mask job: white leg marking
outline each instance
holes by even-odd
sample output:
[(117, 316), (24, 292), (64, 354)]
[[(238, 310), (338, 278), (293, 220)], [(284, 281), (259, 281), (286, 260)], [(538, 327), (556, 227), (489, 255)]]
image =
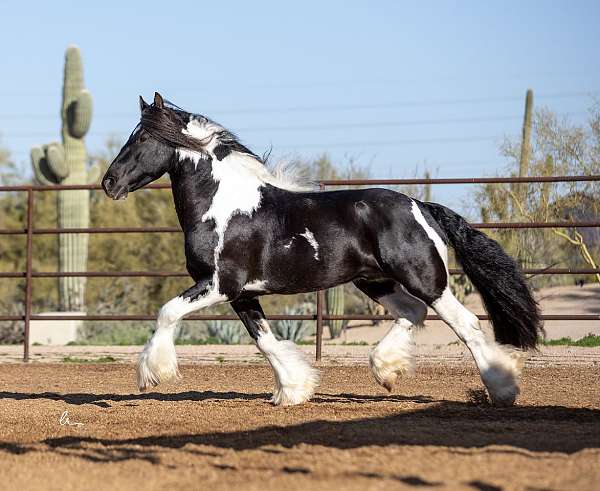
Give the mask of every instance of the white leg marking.
[(193, 301), (178, 296), (172, 299), (161, 308), (158, 316), (156, 332), (146, 344), (138, 359), (137, 372), (137, 383), (140, 391), (144, 391), (162, 382), (176, 379), (180, 377), (179, 373), (173, 337), (177, 321), (193, 311), (226, 301), (227, 297), (211, 290), (207, 294)]
[(261, 323), (261, 329), (257, 341), (257, 345), (272, 367), (274, 372), (275, 384), (273, 396), (271, 400), (272, 404), (285, 406), (298, 404), (308, 401), (312, 396), (319, 381), (319, 375), (317, 370), (311, 366), (302, 352), (292, 341), (278, 341), (273, 335), (267, 322), (264, 319)]
[(464, 307), (454, 296), (447, 286), (441, 297), (431, 305), (442, 318), (455, 332), (460, 339), (467, 345), (473, 356), (481, 374), (482, 380), (486, 387), (493, 403), (497, 405), (507, 406), (513, 404), (519, 392), (518, 383), (520, 368), (520, 358), (517, 351), (510, 352), (504, 349), (494, 341), (486, 339), (476, 316)]
[(392, 293), (377, 299), (396, 319), (388, 333), (372, 351), (369, 358), (371, 370), (377, 382), (390, 392), (399, 375), (410, 373), (413, 367), (413, 357), (414, 345), (412, 338), (414, 328), (422, 325), (426, 315), (427, 307), (423, 302), (406, 291), (400, 284), (396, 284)]
[(412, 372), (414, 345), (412, 338), (413, 323), (406, 319), (397, 319), (392, 326), (386, 335), (371, 352), (369, 358), (371, 370), (377, 382), (390, 392), (399, 375)]

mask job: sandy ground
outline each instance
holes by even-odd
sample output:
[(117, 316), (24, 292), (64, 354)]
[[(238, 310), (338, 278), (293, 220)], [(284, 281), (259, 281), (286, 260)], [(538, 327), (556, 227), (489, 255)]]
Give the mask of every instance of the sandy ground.
[[(66, 361), (70, 362), (81, 360), (94, 362), (106, 357), (117, 363), (134, 363), (142, 350), (142, 346), (33, 346), (30, 353), (30, 363), (56, 363)], [(265, 360), (254, 345), (189, 345), (176, 347), (179, 363), (208, 365), (217, 364), (262, 364)], [(542, 346), (537, 350), (523, 354), (526, 366), (600, 366), (600, 347), (590, 348), (567, 346)], [(464, 345), (456, 343), (448, 345), (419, 345), (415, 352), (417, 364), (441, 363), (446, 364), (457, 364), (461, 366), (474, 366), (472, 355)], [(368, 355), (373, 346), (363, 345), (350, 345), (326, 344), (323, 348), (321, 366), (359, 366), (368, 364)], [(23, 347), (16, 345), (0, 345), (0, 363), (22, 363)], [(316, 346), (312, 345), (303, 345), (299, 347), (309, 359), (314, 359)]]
[[(519, 489), (597, 490), (600, 477), (600, 395), (598, 366), (547, 367), (531, 366), (524, 370), (521, 395), (515, 408), (490, 408), (483, 400), (478, 374), (470, 367), (419, 365), (414, 375), (401, 380), (392, 395), (387, 395), (373, 382), (367, 367), (323, 367), (322, 385), (312, 402), (291, 408), (272, 407), (267, 401), (272, 382), (270, 370), (264, 365), (183, 365), (184, 381), (141, 395), (131, 389), (135, 368), (130, 364), (86, 365), (37, 363), (33, 364), (0, 364), (0, 489), (261, 489), (459, 489), (489, 491)], [(66, 410), (69, 424), (59, 423)]]

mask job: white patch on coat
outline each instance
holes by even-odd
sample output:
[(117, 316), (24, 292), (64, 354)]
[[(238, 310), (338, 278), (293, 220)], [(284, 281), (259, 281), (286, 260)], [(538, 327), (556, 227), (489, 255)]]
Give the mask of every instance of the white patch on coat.
[(276, 405), (282, 405), (286, 406), (298, 404), (308, 401), (312, 396), (319, 381), (318, 371), (310, 365), (304, 354), (293, 342), (286, 340), (279, 341), (274, 336), (266, 320), (262, 320), (257, 341), (257, 346), (274, 370), (275, 384), (273, 395), (271, 402)]
[(466, 345), (471, 352), (479, 369), (483, 381), (494, 404), (506, 406), (513, 404), (519, 392), (518, 383), (520, 358), (517, 351), (510, 353), (500, 347), (494, 340), (486, 339), (485, 335), (480, 326), (478, 318), (458, 301), (447, 286), (440, 298), (432, 302), (432, 307)]
[(408, 319), (397, 319), (392, 326), (386, 335), (370, 353), (369, 358), (371, 370), (377, 382), (390, 392), (399, 375), (411, 372), (413, 367), (413, 360), (414, 344), (412, 338), (413, 325)]
[(194, 164), (195, 170), (198, 164), (201, 160), (208, 160), (208, 156), (200, 152), (188, 149), (182, 147), (176, 148), (176, 153), (180, 161), (182, 161), (186, 159), (190, 159)]
[(288, 243), (283, 246), (283, 247), (288, 249), (291, 248), (292, 245), (295, 239), (295, 237), (292, 237)]
[(314, 256), (315, 260), (319, 260), (319, 245), (314, 236), (312, 232), (307, 228), (305, 228), (305, 232), (299, 235), (304, 237), (313, 248), (315, 252), (314, 251)]
[(219, 280), (218, 276), (219, 268), (219, 257), (224, 245), (224, 236), (229, 222), (232, 217), (239, 214), (251, 216), (260, 205), (261, 189), (265, 184), (243, 164), (245, 157), (237, 153), (232, 153), (219, 162), (215, 157), (211, 162), (212, 170), (212, 176), (219, 186), (213, 198), (210, 207), (202, 217), (202, 221), (214, 220), (218, 241), (214, 251), (215, 272), (213, 278), (213, 286), (218, 292), (219, 286)]
[(248, 291), (265, 292), (267, 291), (266, 287), (266, 283), (268, 283), (264, 280), (255, 280), (253, 281), (245, 284), (243, 288), (244, 291)]
[(173, 339), (175, 328), (178, 321), (186, 315), (197, 310), (228, 301), (227, 297), (212, 289), (204, 295), (195, 300), (179, 296), (172, 299), (161, 308), (157, 320), (157, 328), (153, 336), (146, 344), (138, 359), (137, 372), (137, 381), (139, 390), (143, 391), (162, 382), (180, 378)]
[[(255, 175), (260, 180), (265, 184), (270, 184), (276, 187), (292, 191), (305, 191), (314, 188), (301, 183), (300, 171), (299, 167), (289, 163), (283, 162), (278, 163), (270, 169), (254, 156), (238, 152), (233, 152), (229, 155), (239, 159), (239, 164)], [(227, 130), (218, 124), (208, 120), (199, 120), (193, 117), (182, 131), (182, 133), (198, 140), (202, 142), (205, 148), (206, 153), (212, 156), (215, 161), (214, 150), (219, 143), (219, 133)], [(186, 157), (191, 158), (196, 165), (201, 157), (196, 156), (186, 153)], [(180, 158), (185, 154), (179, 153)], [(202, 155), (200, 152), (192, 152), (195, 153)]]
[(417, 222), (422, 226), (429, 238), (433, 241), (438, 253), (443, 261), (447, 274), (448, 272), (448, 253), (447, 246), (439, 235), (429, 224), (426, 220), (416, 202), (412, 200), (412, 206), (411, 210)]

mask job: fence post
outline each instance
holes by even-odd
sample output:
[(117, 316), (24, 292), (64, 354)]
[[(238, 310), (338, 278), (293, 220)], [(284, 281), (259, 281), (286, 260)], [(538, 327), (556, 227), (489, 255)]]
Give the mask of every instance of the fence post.
[(33, 190), (30, 186), (27, 190), (27, 228), (26, 251), (26, 268), (25, 303), (24, 328), (24, 352), (23, 361), (28, 363), (29, 359), (30, 320), (31, 315), (32, 291), (32, 249), (33, 227), (33, 205), (34, 201), (33, 194)]
[[(320, 361), (322, 354), (323, 328), (323, 314), (324, 294), (324, 290), (317, 291), (316, 314), (316, 361)], [(325, 187), (324, 183), (320, 181), (319, 186), (320, 190), (323, 191)]]
[(316, 343), (316, 361), (320, 361), (322, 352), (323, 328), (323, 314), (324, 292), (322, 289), (317, 292), (317, 299), (316, 308), (317, 312), (316, 327), (316, 331), (317, 336)]

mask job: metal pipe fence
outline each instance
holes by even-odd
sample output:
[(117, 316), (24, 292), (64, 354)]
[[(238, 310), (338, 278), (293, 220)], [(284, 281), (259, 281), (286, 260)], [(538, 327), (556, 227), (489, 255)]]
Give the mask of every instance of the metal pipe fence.
[[(76, 233), (182, 233), (179, 227), (92, 227), (67, 229), (53, 228), (35, 228), (33, 221), (34, 192), (69, 190), (101, 190), (101, 185), (87, 185), (32, 185), (0, 186), (0, 192), (24, 192), (27, 196), (26, 219), (25, 228), (9, 229), (0, 229), (0, 235), (26, 235), (26, 262), (25, 271), (11, 272), (0, 272), (0, 278), (25, 278), (24, 311), (22, 315), (0, 315), (0, 321), (24, 321), (24, 338), (23, 361), (29, 361), (29, 329), (32, 320), (141, 321), (155, 320), (155, 315), (37, 315), (32, 313), (33, 278), (87, 277), (94, 278), (121, 277), (188, 277), (185, 271), (122, 271), (100, 272), (33, 272), (32, 261), (33, 237), (37, 235)], [(331, 186), (428, 185), (511, 183), (585, 182), (600, 181), (600, 175), (588, 176), (552, 176), (530, 177), (417, 179), (369, 179), (323, 180), (318, 183), (321, 189)], [(390, 315), (328, 315), (324, 310), (324, 290), (316, 293), (316, 310), (315, 314), (293, 315), (268, 315), (271, 320), (316, 320), (316, 359), (321, 360), (324, 320), (393, 320)], [(586, 228), (600, 227), (600, 220), (581, 221), (527, 222), (505, 222), (471, 223), (475, 228), (482, 229)], [(600, 274), (600, 268), (549, 268), (525, 268), (523, 272), (531, 275), (578, 274), (585, 275)], [(587, 321), (600, 319), (600, 314), (565, 314), (561, 315), (542, 315), (543, 320)], [(187, 320), (237, 320), (236, 315), (188, 315)], [(170, 189), (170, 184), (154, 184), (146, 187), (152, 189)], [(452, 268), (450, 274), (462, 274), (462, 269)], [(428, 315), (427, 320), (438, 320), (438, 316)], [(488, 320), (488, 315), (477, 315), (480, 320)]]

